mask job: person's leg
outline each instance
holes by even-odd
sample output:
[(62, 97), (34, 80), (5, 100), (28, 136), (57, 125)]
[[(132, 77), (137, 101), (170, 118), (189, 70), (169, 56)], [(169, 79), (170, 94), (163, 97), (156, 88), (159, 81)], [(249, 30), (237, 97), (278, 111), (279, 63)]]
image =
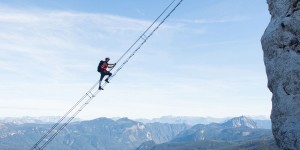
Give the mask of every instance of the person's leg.
[(102, 90), (104, 89), (101, 87), (101, 82), (103, 79), (105, 75), (105, 73), (104, 72), (100, 72), (100, 77), (99, 84), (99, 88), (97, 89)]
[(103, 72), (99, 73), (101, 74), (99, 82), (101, 82), (106, 74)]
[(111, 77), (112, 73), (111, 74), (108, 70), (105, 75), (109, 75), (108, 76), (105, 80), (108, 84), (109, 82), (109, 78)]

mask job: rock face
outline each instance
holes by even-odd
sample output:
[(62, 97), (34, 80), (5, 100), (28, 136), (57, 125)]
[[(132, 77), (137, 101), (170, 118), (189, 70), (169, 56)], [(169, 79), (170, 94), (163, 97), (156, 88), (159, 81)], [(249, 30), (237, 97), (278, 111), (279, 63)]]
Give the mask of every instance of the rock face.
[(266, 0), (269, 6), (269, 10), (272, 17), (270, 22), (261, 40), (264, 55), (264, 59), (268, 81), (268, 87), (273, 94), (272, 99), (272, 111), (271, 115), (272, 125), (272, 130), (278, 146), (284, 149), (300, 149), (300, 42), (300, 0)]

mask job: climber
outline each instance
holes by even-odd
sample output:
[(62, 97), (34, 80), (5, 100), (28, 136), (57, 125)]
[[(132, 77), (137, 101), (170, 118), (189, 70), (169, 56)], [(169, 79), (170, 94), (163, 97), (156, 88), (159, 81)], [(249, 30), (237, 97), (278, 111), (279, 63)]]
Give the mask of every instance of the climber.
[(105, 90), (101, 87), (101, 82), (106, 74), (107, 75), (109, 76), (104, 80), (108, 83), (109, 83), (109, 77), (113, 74), (109, 71), (107, 71), (107, 68), (113, 68), (116, 64), (117, 63), (113, 64), (108, 64), (108, 63), (110, 59), (109, 57), (106, 57), (104, 61), (102, 59), (100, 62), (98, 66), (98, 67), (97, 71), (101, 74), (99, 82), (99, 88), (97, 89), (101, 90)]

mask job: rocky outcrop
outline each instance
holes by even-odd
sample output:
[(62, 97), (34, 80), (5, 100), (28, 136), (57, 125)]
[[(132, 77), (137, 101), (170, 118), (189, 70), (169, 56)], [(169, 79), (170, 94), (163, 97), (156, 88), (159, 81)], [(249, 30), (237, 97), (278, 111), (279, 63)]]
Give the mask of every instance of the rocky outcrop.
[(268, 81), (268, 87), (273, 94), (272, 97), (272, 111), (271, 115), (272, 125), (272, 130), (278, 146), (284, 149), (300, 149), (300, 42), (300, 0), (267, 0), (271, 16), (271, 20), (261, 40), (264, 55), (264, 59)]

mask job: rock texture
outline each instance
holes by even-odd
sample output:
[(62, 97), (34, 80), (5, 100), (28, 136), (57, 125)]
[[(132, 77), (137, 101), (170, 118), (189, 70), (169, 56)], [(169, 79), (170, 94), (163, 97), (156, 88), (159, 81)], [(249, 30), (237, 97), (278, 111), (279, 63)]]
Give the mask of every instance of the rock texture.
[(268, 77), (268, 87), (273, 94), (272, 99), (272, 111), (271, 115), (272, 125), (272, 130), (278, 146), (282, 149), (300, 149), (300, 42), (300, 0), (267, 0), (271, 16), (271, 20), (261, 40), (262, 46), (264, 53), (264, 60), (266, 68), (266, 72)]

